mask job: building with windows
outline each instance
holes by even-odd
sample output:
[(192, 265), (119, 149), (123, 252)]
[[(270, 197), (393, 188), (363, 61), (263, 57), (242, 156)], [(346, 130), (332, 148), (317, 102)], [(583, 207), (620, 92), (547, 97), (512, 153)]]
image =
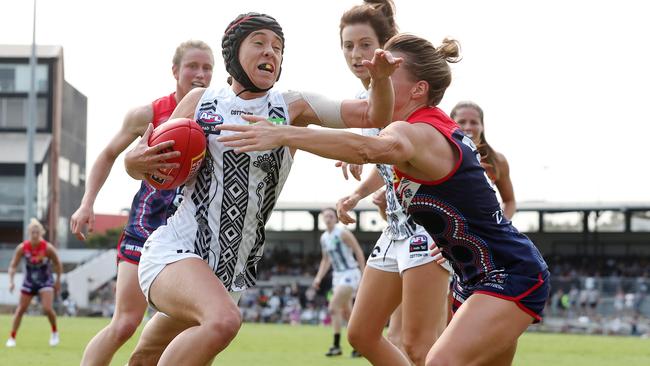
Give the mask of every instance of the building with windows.
[[(36, 86), (37, 96), (37, 124), (34, 145), (35, 171), (36, 175), (35, 214), (47, 229), (46, 239), (60, 247), (75, 247), (80, 245), (69, 233), (69, 219), (79, 203), (83, 194), (85, 182), (86, 132), (87, 114), (87, 97), (64, 80), (63, 48), (59, 46), (37, 46)], [(25, 170), (27, 155), (27, 144), (26, 127), (28, 119), (28, 94), (30, 86), (30, 74), (29, 60), (31, 45), (0, 45), (0, 244), (15, 245), (22, 240), (24, 205)]]

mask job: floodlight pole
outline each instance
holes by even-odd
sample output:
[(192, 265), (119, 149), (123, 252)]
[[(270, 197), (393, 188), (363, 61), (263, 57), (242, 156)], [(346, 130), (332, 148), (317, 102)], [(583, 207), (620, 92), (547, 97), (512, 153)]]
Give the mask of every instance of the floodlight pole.
[(24, 238), (28, 238), (27, 227), (31, 218), (35, 217), (34, 210), (35, 182), (34, 151), (34, 138), (36, 126), (36, 110), (37, 106), (36, 99), (35, 81), (36, 59), (36, 43), (35, 39), (36, 21), (36, 0), (34, 0), (33, 19), (33, 28), (30, 61), (30, 87), (28, 97), (28, 102), (27, 135), (27, 157), (25, 171), (25, 195), (24, 193), (25, 204), (23, 222), (24, 234)]

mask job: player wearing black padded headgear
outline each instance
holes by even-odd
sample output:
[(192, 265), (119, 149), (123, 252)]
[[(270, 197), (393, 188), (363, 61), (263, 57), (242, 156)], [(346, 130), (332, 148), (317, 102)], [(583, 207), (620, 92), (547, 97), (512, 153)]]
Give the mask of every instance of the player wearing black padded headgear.
[[(241, 14), (229, 24), (224, 33), (222, 40), (222, 54), (227, 72), (244, 87), (244, 91), (257, 92), (263, 92), (268, 91), (271, 87), (264, 89), (259, 88), (251, 81), (249, 77), (243, 69), (238, 56), (241, 43), (248, 35), (254, 31), (262, 29), (269, 29), (278, 35), (282, 41), (282, 53), (284, 49), (284, 37), (282, 29), (278, 22), (272, 17), (265, 14), (251, 12), (246, 14)], [(281, 72), (281, 64), (276, 80), (278, 80)]]

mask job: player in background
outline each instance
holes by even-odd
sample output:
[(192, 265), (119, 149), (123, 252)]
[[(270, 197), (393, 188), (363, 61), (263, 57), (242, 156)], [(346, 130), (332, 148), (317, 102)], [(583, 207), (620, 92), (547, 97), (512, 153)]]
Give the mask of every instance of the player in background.
[[(359, 243), (351, 232), (343, 227), (337, 226), (338, 219), (335, 208), (326, 208), (320, 212), (327, 229), (321, 236), (320, 240), (322, 256), (318, 271), (311, 285), (316, 289), (320, 288), (321, 281), (331, 267), (333, 268), (332, 285), (333, 294), (329, 303), (329, 311), (331, 315), (334, 334), (332, 347), (327, 351), (326, 356), (337, 356), (342, 354), (340, 343), (340, 335), (343, 321), (348, 321), (352, 310), (352, 301), (359, 284), (365, 263), (365, 257)], [(357, 353), (353, 351), (352, 356), (357, 357)]]
[[(96, 335), (86, 346), (81, 365), (108, 365), (114, 354), (133, 334), (139, 325), (147, 308), (147, 303), (138, 285), (137, 270), (143, 244), (151, 233), (159, 226), (165, 223), (170, 211), (174, 210), (174, 201), (181, 195), (175, 190), (157, 190), (143, 180), (140, 188), (134, 197), (128, 222), (117, 246), (118, 252), (118, 268), (115, 310), (111, 322)], [(155, 127), (168, 120), (179, 101), (195, 87), (208, 87), (211, 81), (214, 62), (212, 51), (206, 43), (198, 40), (189, 40), (182, 43), (177, 47), (172, 60), (172, 73), (177, 82), (175, 91), (148, 104), (131, 109), (126, 115), (121, 128), (99, 155), (88, 175), (85, 192), (79, 208), (71, 217), (71, 231), (81, 240), (85, 240), (84, 230), (87, 225), (88, 232), (92, 232), (95, 220), (93, 207), (97, 196), (107, 178), (116, 159), (134, 140), (143, 135), (150, 124)], [(158, 156), (149, 162), (153, 170), (175, 167), (162, 161), (170, 156), (168, 152)], [(163, 178), (169, 177), (158, 174)]]
[(484, 113), (481, 107), (476, 103), (469, 101), (458, 102), (449, 115), (462, 129), (466, 136), (470, 137), (481, 155), (482, 164), (489, 178), (496, 187), (502, 202), (502, 206), (504, 215), (507, 219), (512, 219), (516, 211), (516, 203), (512, 181), (511, 181), (508, 161), (504, 155), (494, 150), (485, 137)]
[[(62, 266), (54, 246), (44, 240), (45, 229), (38, 220), (32, 218), (27, 229), (29, 238), (17, 246), (8, 269), (9, 281), (9, 291), (13, 292), (15, 287), (14, 278), (17, 266), (21, 258), (25, 258), (24, 276), (19, 303), (15, 311), (10, 336), (6, 343), (6, 347), (16, 347), (16, 337), (22, 318), (34, 296), (38, 295), (41, 301), (42, 309), (48, 318), (51, 326), (50, 346), (56, 346), (59, 342), (56, 320), (56, 314), (52, 306), (54, 297), (61, 287), (61, 280)], [(56, 281), (52, 276), (52, 266), (56, 274)]]

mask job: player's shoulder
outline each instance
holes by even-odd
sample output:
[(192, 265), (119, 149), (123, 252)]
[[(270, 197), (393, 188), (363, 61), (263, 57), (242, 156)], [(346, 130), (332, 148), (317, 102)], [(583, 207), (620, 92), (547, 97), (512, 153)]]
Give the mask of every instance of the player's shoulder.
[(139, 130), (143, 127), (145, 127), (152, 121), (154, 113), (153, 109), (153, 105), (150, 103), (143, 105), (137, 106), (132, 108), (127, 112), (124, 123), (126, 128)]

